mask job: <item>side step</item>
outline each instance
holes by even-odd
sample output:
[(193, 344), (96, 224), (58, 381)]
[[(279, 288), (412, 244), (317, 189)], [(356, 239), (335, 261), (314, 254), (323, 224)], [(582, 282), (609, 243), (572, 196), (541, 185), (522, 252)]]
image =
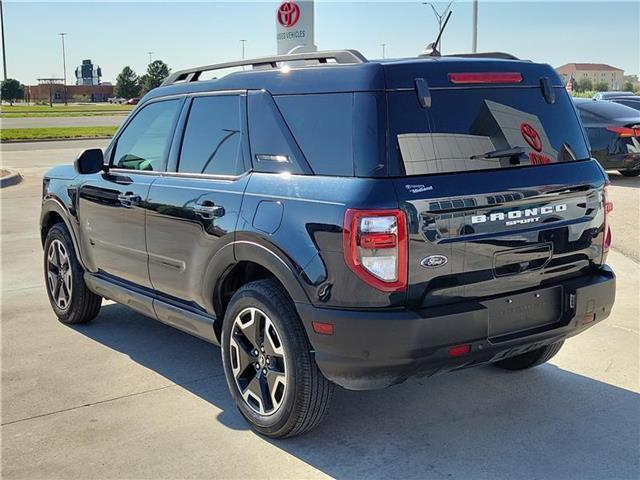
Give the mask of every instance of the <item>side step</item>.
[(124, 285), (91, 273), (84, 273), (84, 279), (87, 286), (93, 293), (127, 306), (142, 314), (209, 342), (215, 344), (220, 344), (213, 328), (216, 318), (184, 309), (162, 300), (151, 294), (141, 291), (134, 290)]

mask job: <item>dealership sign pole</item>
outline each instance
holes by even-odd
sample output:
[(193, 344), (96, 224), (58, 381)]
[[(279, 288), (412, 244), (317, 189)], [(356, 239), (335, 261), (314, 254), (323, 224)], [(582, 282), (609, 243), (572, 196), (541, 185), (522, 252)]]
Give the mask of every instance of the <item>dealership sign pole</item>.
[(295, 50), (296, 53), (318, 51), (314, 41), (314, 0), (283, 1), (278, 7), (276, 11), (277, 43), (277, 52), (279, 55), (288, 54)]

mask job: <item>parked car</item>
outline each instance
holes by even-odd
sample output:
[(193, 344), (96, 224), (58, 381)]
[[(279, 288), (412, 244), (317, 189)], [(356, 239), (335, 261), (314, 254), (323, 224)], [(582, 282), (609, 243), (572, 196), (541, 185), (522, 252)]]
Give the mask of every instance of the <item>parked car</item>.
[(610, 101), (599, 101), (595, 102), (584, 99), (573, 99), (578, 111), (589, 140), (593, 157), (597, 159), (604, 169), (611, 170), (618, 170), (623, 176), (640, 176), (640, 112), (632, 108)]
[(621, 91), (610, 91), (606, 92), (599, 92), (593, 95), (592, 100), (608, 100), (615, 97), (631, 96), (635, 96), (635, 92)]
[(126, 101), (126, 104), (129, 105), (136, 105), (139, 103), (140, 99), (140, 97), (135, 97)]
[[(489, 363), (507, 370), (529, 369), (548, 361), (559, 351), (564, 341), (608, 317), (615, 300), (615, 275), (605, 262), (611, 242), (605, 172), (591, 157), (583, 132), (562, 81), (551, 66), (486, 54), (370, 61), (354, 50), (292, 54), (177, 71), (144, 97), (105, 150), (85, 150), (72, 165), (59, 166), (45, 174), (41, 223), (47, 293), (55, 314), (65, 325), (92, 321), (106, 297), (220, 346), (227, 385), (241, 414), (256, 431), (271, 437), (293, 436), (311, 429), (326, 415), (335, 385), (354, 390), (381, 389), (417, 375), (430, 375)], [(198, 81), (202, 73), (237, 66), (247, 69), (214, 80)]]
[(112, 98), (108, 98), (108, 103), (113, 104), (125, 104), (127, 100), (125, 98), (117, 97), (110, 97)]
[(610, 101), (632, 108), (636, 110), (640, 111), (640, 96), (636, 97), (626, 96), (624, 97), (614, 97), (609, 100)]

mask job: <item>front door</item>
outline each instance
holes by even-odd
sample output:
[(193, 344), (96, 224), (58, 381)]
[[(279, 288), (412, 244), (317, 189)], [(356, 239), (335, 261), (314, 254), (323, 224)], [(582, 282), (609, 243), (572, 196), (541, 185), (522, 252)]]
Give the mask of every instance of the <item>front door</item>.
[(189, 106), (189, 113), (185, 123), (182, 143), (170, 163), (169, 171), (150, 186), (147, 222), (147, 242), (150, 278), (154, 289), (163, 295), (202, 308), (206, 307), (207, 301), (203, 296), (203, 284), (214, 255), (233, 240), (244, 191), (248, 180), (248, 144), (246, 138), (246, 95), (220, 93), (193, 97)]
[(106, 152), (109, 167), (108, 171), (86, 176), (79, 189), (78, 212), (82, 252), (88, 267), (91, 271), (109, 275), (145, 287), (150, 287), (147, 261), (145, 223), (147, 199), (150, 187), (164, 170), (172, 136), (183, 98), (149, 103), (136, 111)]

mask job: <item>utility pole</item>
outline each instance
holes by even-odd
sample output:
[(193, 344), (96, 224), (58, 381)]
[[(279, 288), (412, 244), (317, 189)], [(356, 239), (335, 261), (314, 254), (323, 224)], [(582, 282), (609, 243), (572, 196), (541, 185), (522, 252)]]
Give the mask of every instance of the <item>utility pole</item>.
[(382, 51), (382, 59), (385, 59), (386, 55), (385, 56), (386, 50), (386, 43), (381, 43)]
[(472, 53), (477, 53), (477, 38), (478, 16), (478, 0), (473, 0), (472, 28)]
[[(445, 9), (440, 14), (432, 2), (422, 2), (423, 5), (429, 5), (432, 9), (438, 23), (438, 32), (442, 31), (442, 25), (448, 14), (454, 1), (455, 0), (451, 0)], [(437, 45), (433, 46), (440, 52), (442, 52), (442, 38), (441, 38)]]
[(148, 52), (147, 52), (149, 56), (149, 64), (153, 63), (152, 62), (152, 56), (154, 52), (150, 51)]
[(245, 58), (245, 45), (247, 41), (246, 39), (240, 39), (241, 44), (242, 56), (242, 60), (246, 59)]
[(0, 22), (2, 42), (3, 64), (3, 68), (4, 78), (5, 82), (7, 80), (7, 76), (6, 53), (6, 44), (5, 39), (4, 28), (3, 9), (2, 0), (0, 0)]
[(66, 67), (66, 63), (65, 42), (64, 38), (66, 34), (67, 33), (58, 33), (61, 37), (62, 43), (63, 65), (63, 77), (64, 99), (65, 107), (68, 103), (67, 94), (67, 88)]

